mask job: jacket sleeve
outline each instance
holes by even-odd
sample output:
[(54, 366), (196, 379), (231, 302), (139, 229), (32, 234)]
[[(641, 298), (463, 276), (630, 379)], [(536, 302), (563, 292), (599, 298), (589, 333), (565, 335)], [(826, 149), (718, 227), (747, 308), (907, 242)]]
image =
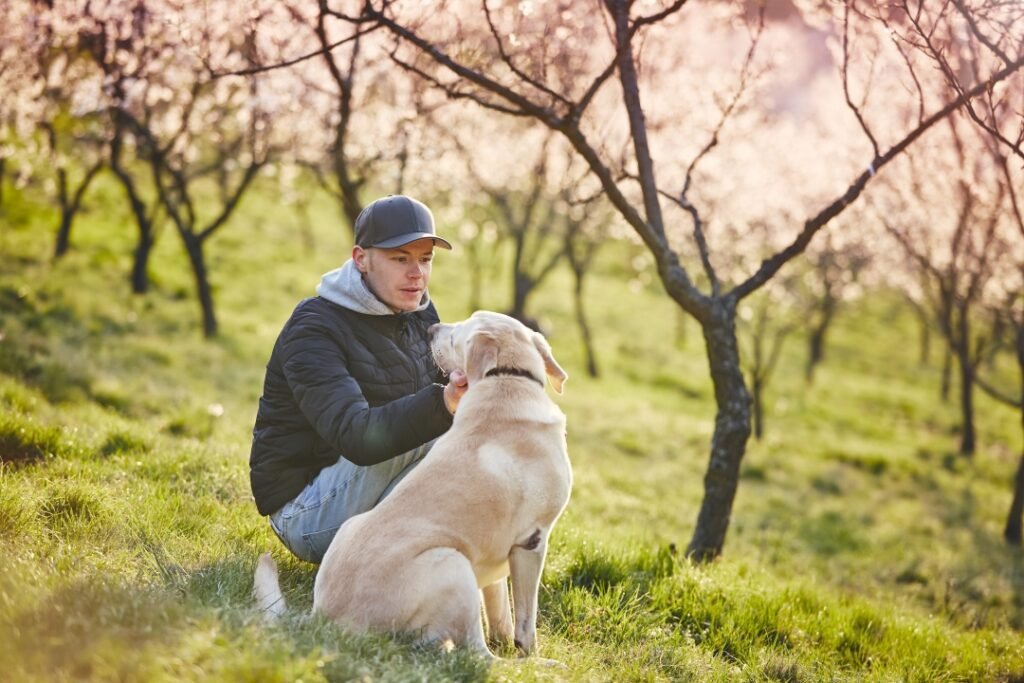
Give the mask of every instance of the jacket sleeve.
[(442, 384), (431, 384), (415, 393), (378, 406), (370, 407), (359, 385), (350, 373), (344, 352), (325, 330), (313, 323), (297, 327), (283, 345), (282, 367), (287, 382), (302, 413), (323, 440), (332, 446), (339, 455), (360, 466), (377, 464), (415, 448), (443, 434), (452, 425), (452, 417), (444, 404)]

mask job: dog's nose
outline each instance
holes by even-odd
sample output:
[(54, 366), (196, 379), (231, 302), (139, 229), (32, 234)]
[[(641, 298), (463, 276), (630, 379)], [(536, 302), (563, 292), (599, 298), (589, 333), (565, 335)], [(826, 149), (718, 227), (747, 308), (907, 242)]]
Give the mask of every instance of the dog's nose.
[(436, 335), (436, 334), (440, 326), (440, 323), (431, 325), (428, 329), (428, 338), (431, 342)]

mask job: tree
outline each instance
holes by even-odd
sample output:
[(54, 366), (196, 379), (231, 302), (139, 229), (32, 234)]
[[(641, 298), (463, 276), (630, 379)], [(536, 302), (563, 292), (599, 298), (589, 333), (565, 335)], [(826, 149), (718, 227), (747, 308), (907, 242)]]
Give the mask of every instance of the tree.
[[(472, 150), (458, 138), (454, 142), (464, 156), (472, 187), (487, 199), (487, 211), (501, 232), (512, 243), (512, 300), (507, 314), (538, 330), (540, 324), (527, 313), (527, 303), (530, 296), (552, 272), (565, 256), (563, 240), (568, 230), (567, 206), (559, 198), (555, 188), (562, 178), (553, 162), (552, 135), (531, 136), (529, 130), (514, 130), (508, 131), (493, 131), (484, 150)], [(511, 144), (516, 148), (513, 158)], [(506, 145), (497, 141), (506, 140)]]
[[(377, 26), (355, 26), (345, 19), (348, 11), (357, 11), (360, 4), (350, 0), (341, 0), (329, 9), (327, 0), (318, 0), (315, 4), (292, 1), (278, 7), (277, 16), (253, 27), (253, 47), (248, 68), (234, 68), (212, 63), (208, 65), (213, 78), (236, 76), (257, 77), (287, 66), (289, 77), (299, 86), (288, 88), (302, 107), (292, 112), (294, 127), (288, 144), (281, 147), (288, 160), (310, 171), (327, 194), (335, 200), (348, 230), (353, 236), (355, 222), (364, 205), (362, 195), (366, 188), (404, 193), (406, 167), (418, 133), (427, 127), (416, 121), (418, 115), (429, 112), (432, 105), (423, 101), (414, 81), (392, 71)], [(319, 47), (309, 52), (310, 43)], [(414, 194), (424, 196), (418, 187)]]
[(585, 283), (600, 248), (610, 236), (614, 220), (609, 207), (605, 205), (600, 195), (580, 200), (567, 196), (569, 226), (565, 233), (563, 250), (573, 275), (573, 301), (576, 321), (580, 332), (585, 354), (587, 372), (589, 376), (596, 379), (600, 376), (599, 365), (591, 328), (585, 306)]
[(913, 197), (898, 197), (880, 206), (881, 220), (908, 256), (924, 283), (929, 308), (959, 367), (961, 420), (961, 454), (972, 455), (976, 449), (974, 410), (975, 369), (990, 340), (973, 329), (987, 289), (993, 286), (999, 260), (1005, 253), (1007, 222), (1007, 185), (993, 163), (991, 153), (978, 133), (951, 117), (948, 128), (948, 142), (939, 139), (945, 131), (933, 131), (930, 136), (931, 147), (914, 150), (907, 157), (911, 181), (907, 187), (891, 187), (893, 193), (911, 192)]
[[(202, 327), (205, 337), (216, 336), (218, 327), (205, 252), (206, 242), (226, 224), (261, 169), (269, 162), (273, 151), (272, 124), (276, 99), (269, 96), (264, 78), (203, 80), (211, 52), (220, 51), (217, 61), (253, 65), (256, 27), (232, 24), (230, 9), (222, 8), (217, 16), (190, 11), (186, 4), (170, 6), (172, 15), (183, 27), (197, 32), (201, 59), (183, 50), (169, 50), (175, 61), (164, 63), (161, 77), (170, 81), (151, 79), (149, 88), (162, 88), (169, 102), (152, 106), (148, 99), (138, 99), (132, 109), (118, 112), (127, 119), (137, 140), (144, 143), (144, 152), (161, 205), (178, 232), (189, 258), (202, 315)], [(255, 23), (273, 15), (271, 9), (255, 15)], [(230, 37), (241, 29), (241, 42), (233, 46)], [(187, 85), (176, 89), (169, 88), (168, 82)], [(215, 198), (210, 197), (211, 180), (216, 191)], [(211, 207), (204, 219), (202, 205)]]
[[(4, 35), (13, 52), (4, 59), (0, 80), (3, 84), (9, 125), (4, 127), (12, 138), (0, 156), (5, 160), (13, 154), (13, 148), (22, 147), (24, 152), (20, 162), (38, 177), (46, 178), (45, 187), (52, 190), (59, 212), (54, 251), (55, 259), (63, 256), (69, 249), (72, 226), (87, 190), (104, 165), (103, 152), (107, 137), (106, 122), (99, 95), (99, 82), (87, 59), (83, 58), (73, 33), (62, 29), (68, 22), (61, 12), (39, 1), (22, 8), (23, 14), (6, 7)], [(30, 133), (29, 126), (37, 129)]]
[[(1013, 328), (1014, 350), (1019, 372), (1019, 392), (1017, 398), (999, 391), (982, 379), (978, 384), (991, 396), (999, 401), (1017, 409), (1020, 413), (1022, 431), (1024, 431), (1024, 305), (1024, 290), (1018, 282), (1018, 290), (1010, 296), (1014, 304), (1005, 312)], [(1007, 542), (1020, 546), (1024, 537), (1024, 451), (1022, 451), (1013, 481), (1012, 499), (1004, 528), (1003, 535)]]
[[(699, 560), (712, 559), (722, 552), (750, 428), (750, 397), (740, 366), (735, 326), (738, 303), (773, 279), (833, 219), (855, 202), (878, 174), (938, 122), (1016, 74), (1024, 64), (1024, 49), (1013, 52), (1007, 64), (980, 50), (975, 80), (957, 93), (929, 76), (911, 38), (954, 34), (974, 13), (967, 7), (962, 14), (926, 12), (922, 3), (900, 13), (882, 4), (864, 9), (852, 0), (842, 4), (838, 18), (822, 12), (816, 19), (831, 26), (843, 51), (838, 61), (847, 105), (870, 146), (861, 169), (840, 193), (817, 204), (788, 236), (788, 243), (762, 262), (755, 272), (734, 283), (723, 281), (715, 267), (699, 205), (700, 163), (721, 142), (726, 132), (722, 125), (707, 127), (703, 144), (692, 145), (696, 129), (661, 127), (659, 103), (681, 104), (667, 95), (681, 92), (698, 100), (700, 93), (690, 88), (679, 90), (679, 70), (659, 68), (658, 59), (678, 57), (681, 46), (700, 46), (700, 33), (680, 33), (689, 28), (708, 30), (707, 22), (717, 18), (730, 28), (740, 17), (724, 6), (699, 15), (682, 12), (686, 0), (650, 7), (625, 0), (604, 0), (600, 15), (585, 18), (568, 3), (500, 5), (484, 3), (478, 13), (463, 5), (446, 7), (458, 20), (441, 26), (436, 7), (427, 17), (392, 1), (368, 6), (360, 21), (384, 25), (396, 38), (396, 61), (456, 99), (471, 100), (490, 110), (536, 122), (560, 134), (586, 163), (605, 194), (655, 257), (659, 275), (668, 295), (702, 326), (715, 394), (717, 412), (702, 506), (687, 553)], [(666, 197), (691, 217), (692, 241), (706, 282), (700, 287), (674, 241), (678, 218), (662, 204)], [(752, 72), (749, 57), (730, 86), (719, 90), (720, 121), (728, 122)], [(898, 87), (878, 88), (878, 72), (895, 72), (919, 88), (917, 101), (900, 94)], [(602, 123), (614, 118), (618, 131), (628, 131), (617, 154), (606, 140), (614, 134), (601, 136)], [(1000, 35), (1023, 33), (1011, 11), (1004, 8)], [(886, 98), (872, 119), (867, 96), (878, 89)], [(746, 17), (754, 47), (762, 34), (763, 21)], [(919, 103), (921, 111), (916, 121), (895, 117)], [(859, 99), (850, 94), (857, 85), (865, 95)], [(472, 41), (466, 41), (472, 26), (479, 28)], [(612, 78), (621, 90), (611, 93)]]
[(145, 143), (137, 138), (129, 112), (133, 100), (139, 97), (140, 83), (144, 89), (150, 72), (157, 69), (162, 43), (150, 40), (150, 34), (155, 32), (154, 19), (143, 2), (127, 0), (123, 2), (88, 3), (82, 7), (66, 6), (64, 14), (41, 15), (41, 19), (58, 27), (67, 44), (87, 55), (98, 76), (102, 78), (101, 103), (110, 128), (106, 161), (123, 190), (137, 229), (137, 236), (129, 278), (133, 294), (145, 294), (149, 289), (149, 261), (156, 239), (156, 229), (161, 203), (154, 188), (147, 188), (143, 174), (145, 170), (137, 163), (138, 151)]
[[(998, 136), (988, 135), (988, 147), (997, 163), (998, 173), (1005, 184), (1009, 207), (1006, 218), (1012, 227), (1003, 244), (998, 246), (1004, 258), (998, 260), (994, 281), (997, 285), (987, 290), (986, 306), (993, 316), (996, 328), (1010, 329), (1010, 346), (1018, 368), (1018, 393), (1001, 390), (996, 382), (990, 381), (979, 372), (975, 377), (976, 384), (992, 398), (1019, 411), (1021, 425), (1024, 432), (1024, 216), (1020, 193), (1022, 169), (1019, 164), (1011, 164), (1012, 146), (1004, 144)], [(1003, 533), (1005, 539), (1011, 544), (1020, 545), (1024, 539), (1024, 447), (1013, 480), (1013, 494)], [(1002, 335), (993, 331), (992, 337), (997, 343)]]
[(825, 233), (822, 238), (809, 245), (808, 256), (809, 268), (803, 280), (804, 287), (802, 293), (808, 326), (807, 346), (808, 350), (805, 368), (805, 379), (809, 385), (813, 381), (815, 370), (825, 357), (826, 339), (831, 326), (844, 303), (856, 297), (862, 290), (861, 280), (871, 261), (870, 251), (867, 242), (871, 233), (868, 226), (862, 223), (855, 227), (846, 224), (843, 230)]
[[(69, 250), (73, 222), (81, 207), (84, 196), (92, 182), (105, 166), (103, 150), (106, 144), (106, 116), (102, 110), (73, 111), (70, 107), (73, 99), (64, 92), (66, 82), (74, 83), (79, 77), (75, 56), (64, 53), (51, 61), (51, 55), (40, 55), (40, 74), (49, 112), (38, 124), (43, 133), (47, 151), (47, 164), (56, 176), (56, 197), (60, 214), (53, 256), (60, 259)], [(74, 166), (84, 166), (80, 171)], [(99, 103), (90, 103), (94, 108)], [(71, 163), (74, 158), (78, 164)]]
[[(240, 19), (227, 8), (196, 7), (171, 0), (148, 2), (141, 0), (109, 0), (103, 3), (86, 3), (77, 17), (80, 41), (104, 76), (106, 107), (113, 123), (109, 163), (125, 189), (140, 233), (133, 271), (133, 290), (142, 293), (147, 287), (146, 265), (153, 243), (153, 224), (159, 210), (174, 225), (189, 258), (201, 310), (204, 335), (216, 335), (217, 323), (204, 249), (208, 240), (225, 225), (260, 170), (270, 159), (273, 115), (286, 106), (267, 92), (263, 78), (208, 80), (208, 64), (215, 62), (227, 66), (252, 65), (254, 26), (273, 13), (253, 7), (254, 14)], [(141, 189), (140, 165), (148, 171), (151, 194), (147, 202)], [(124, 158), (130, 145), (135, 159)]]
[(748, 349), (744, 364), (750, 383), (751, 389), (753, 432), (754, 437), (759, 440), (763, 438), (765, 417), (764, 402), (765, 391), (776, 369), (786, 339), (797, 326), (790, 316), (796, 308), (795, 295), (795, 284), (782, 277), (776, 277), (755, 296), (747, 299), (738, 311), (738, 326), (741, 336), (748, 337)]
[(10, 175), (19, 175), (35, 150), (30, 150), (26, 155), (25, 144), (31, 144), (33, 137), (32, 130), (38, 120), (39, 99), (37, 90), (38, 80), (32, 77), (35, 72), (32, 60), (21, 59), (24, 53), (32, 54), (28, 47), (35, 35), (26, 30), (27, 20), (34, 9), (29, 3), (0, 3), (0, 90), (5, 96), (0, 97), (0, 210), (4, 206), (6, 181)]

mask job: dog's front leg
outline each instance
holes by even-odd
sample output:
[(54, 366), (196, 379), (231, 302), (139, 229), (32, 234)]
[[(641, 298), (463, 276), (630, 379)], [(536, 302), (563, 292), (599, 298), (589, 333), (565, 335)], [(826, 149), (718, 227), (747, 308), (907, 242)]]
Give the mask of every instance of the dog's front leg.
[(508, 580), (504, 576), (502, 579), (482, 589), (485, 611), (487, 617), (489, 641), (493, 644), (503, 646), (512, 643), (514, 636), (514, 631), (508, 591)]
[(509, 556), (509, 560), (515, 619), (515, 645), (526, 654), (532, 654), (536, 649), (536, 628), (538, 593), (540, 580), (546, 553), (548, 530), (537, 529), (526, 541), (513, 547)]

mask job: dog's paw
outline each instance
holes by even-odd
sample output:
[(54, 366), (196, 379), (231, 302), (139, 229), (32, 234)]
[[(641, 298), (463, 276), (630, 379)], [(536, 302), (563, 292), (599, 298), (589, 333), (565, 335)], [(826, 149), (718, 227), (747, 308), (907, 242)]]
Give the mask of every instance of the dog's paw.
[(514, 628), (510, 619), (503, 623), (488, 626), (488, 642), (503, 649), (515, 648), (514, 635)]
[(533, 655), (536, 651), (537, 647), (536, 634), (530, 634), (528, 635), (524, 634), (515, 638), (514, 642), (515, 646), (523, 655), (528, 656)]

